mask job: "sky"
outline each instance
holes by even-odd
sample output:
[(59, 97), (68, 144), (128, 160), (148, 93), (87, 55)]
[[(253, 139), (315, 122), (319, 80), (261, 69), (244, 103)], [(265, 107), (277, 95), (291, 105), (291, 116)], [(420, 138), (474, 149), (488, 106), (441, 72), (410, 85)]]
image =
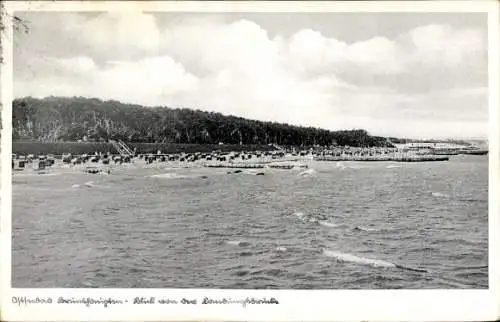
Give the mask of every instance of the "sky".
[(255, 119), (318, 127), (332, 130), (362, 128), (374, 135), (420, 138), (486, 138), (488, 134), (487, 15), (480, 13), (174, 13), (129, 12), (125, 13), (75, 13), (28, 12), (17, 14), (29, 24), (29, 33), (14, 32), (14, 97), (74, 96), (93, 97), (151, 106), (186, 107)]

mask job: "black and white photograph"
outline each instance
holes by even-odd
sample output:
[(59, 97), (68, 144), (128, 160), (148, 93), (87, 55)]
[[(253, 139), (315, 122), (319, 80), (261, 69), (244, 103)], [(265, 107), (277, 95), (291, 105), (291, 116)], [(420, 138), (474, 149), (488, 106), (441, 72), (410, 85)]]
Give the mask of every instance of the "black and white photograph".
[(11, 236), (10, 287), (18, 289), (191, 289), (248, 290), (489, 290), (490, 201), (492, 154), (499, 149), (491, 141), (489, 66), (489, 36), (488, 12), (400, 12), (249, 10), (155, 10), (76, 10), (25, 10), (12, 13), (12, 79), (11, 122), (2, 131), (10, 135), (8, 150), (2, 145), (2, 158), (9, 158), (11, 181)]

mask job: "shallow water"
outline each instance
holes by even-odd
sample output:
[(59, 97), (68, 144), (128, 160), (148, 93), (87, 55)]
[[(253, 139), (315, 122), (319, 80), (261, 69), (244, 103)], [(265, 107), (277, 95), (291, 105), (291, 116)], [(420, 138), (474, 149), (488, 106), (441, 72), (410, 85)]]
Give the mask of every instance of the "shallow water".
[(20, 173), (13, 174), (13, 287), (68, 287), (229, 288), (358, 289), (393, 288), (488, 288), (487, 156), (457, 156), (446, 162), (414, 163), (362, 162), (309, 162), (310, 171), (265, 169), (265, 176), (257, 176), (251, 171), (227, 174), (232, 169), (198, 168), (178, 168), (170, 164), (144, 167), (140, 164), (114, 168), (110, 175), (91, 175), (68, 169), (50, 169), (51, 176)]

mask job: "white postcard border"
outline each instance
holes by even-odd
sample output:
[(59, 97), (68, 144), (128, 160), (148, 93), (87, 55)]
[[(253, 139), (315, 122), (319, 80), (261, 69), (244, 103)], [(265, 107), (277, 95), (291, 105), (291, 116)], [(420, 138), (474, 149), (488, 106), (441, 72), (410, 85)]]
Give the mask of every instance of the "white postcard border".
[[(0, 312), (2, 320), (17, 321), (67, 321), (80, 320), (95, 321), (99, 320), (112, 321), (138, 320), (142, 321), (165, 320), (188, 321), (196, 320), (211, 321), (334, 321), (373, 320), (396, 321), (452, 321), (467, 320), (484, 321), (500, 318), (500, 266), (499, 235), (500, 157), (499, 59), (499, 20), (498, 3), (494, 1), (436, 1), (414, 2), (407, 1), (363, 2), (288, 2), (129, 2), (17, 2), (4, 2), (8, 14), (18, 11), (107, 11), (122, 10), (204, 12), (238, 11), (243, 12), (312, 12), (325, 11), (348, 12), (352, 11), (379, 12), (488, 12), (489, 58), (489, 170), (489, 290), (318, 290), (304, 291), (164, 289), (14, 289), (10, 287), (11, 273), (11, 153), (12, 113), (11, 109), (13, 72), (12, 59), (12, 26), (9, 20), (4, 20), (5, 28), (2, 37), (4, 63), (1, 67), (2, 124), (1, 141), (1, 221), (0, 246), (1, 256), (0, 273)], [(59, 298), (92, 298), (97, 301), (108, 298), (125, 302), (122, 304), (73, 304), (57, 304)], [(198, 304), (133, 304), (135, 298), (148, 298), (180, 300), (196, 299)], [(215, 299), (250, 300), (248, 304), (200, 304), (205, 297)], [(250, 298), (270, 300), (274, 298), (279, 304), (252, 304)], [(26, 304), (26, 299), (36, 300), (38, 296), (39, 301), (51, 298), (52, 304)]]

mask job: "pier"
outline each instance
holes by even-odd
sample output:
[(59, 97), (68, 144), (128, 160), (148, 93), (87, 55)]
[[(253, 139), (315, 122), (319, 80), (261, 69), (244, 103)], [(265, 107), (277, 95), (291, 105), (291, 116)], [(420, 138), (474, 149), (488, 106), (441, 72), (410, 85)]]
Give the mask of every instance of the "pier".
[(407, 162), (423, 162), (446, 161), (450, 160), (448, 156), (428, 155), (377, 155), (375, 156), (315, 156), (314, 159), (316, 161), (355, 161), (374, 162), (378, 161)]

